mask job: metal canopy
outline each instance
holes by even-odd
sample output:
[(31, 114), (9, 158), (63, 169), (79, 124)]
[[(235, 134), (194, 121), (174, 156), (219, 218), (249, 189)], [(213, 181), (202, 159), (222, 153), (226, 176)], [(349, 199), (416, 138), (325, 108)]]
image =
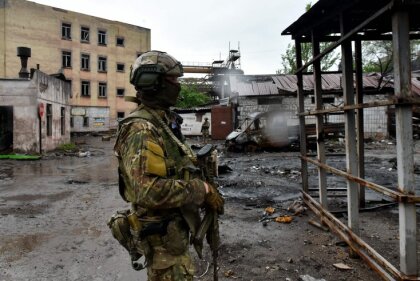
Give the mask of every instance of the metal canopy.
[(390, 20), (392, 8), (398, 6), (402, 1), (409, 12), (410, 22), (410, 31), (416, 38), (420, 30), (420, 17), (417, 16), (420, 12), (420, 0), (412, 0), (408, 1), (404, 0), (395, 1), (385, 0), (356, 0), (352, 1), (344, 0), (324, 0), (318, 2), (308, 11), (283, 31), (281, 35), (291, 35), (293, 39), (300, 39), (301, 42), (310, 42), (312, 32), (314, 32), (320, 41), (336, 41), (336, 35), (340, 35), (340, 15), (345, 14), (348, 19), (347, 25), (352, 29), (360, 24), (366, 19), (372, 16), (380, 9), (388, 5), (389, 9), (380, 16), (370, 22), (358, 31), (357, 38), (361, 40), (379, 40), (390, 39), (389, 33), (392, 33), (392, 26)]

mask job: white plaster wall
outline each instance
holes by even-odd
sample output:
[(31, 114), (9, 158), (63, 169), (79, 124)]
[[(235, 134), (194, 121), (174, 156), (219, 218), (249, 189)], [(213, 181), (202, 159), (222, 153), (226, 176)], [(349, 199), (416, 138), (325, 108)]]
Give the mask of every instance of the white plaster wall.
[(183, 119), (183, 123), (181, 127), (181, 130), (184, 136), (196, 136), (201, 135), (201, 127), (203, 122), (206, 117), (209, 119), (210, 125), (209, 132), (211, 136), (211, 114), (212, 113), (208, 112), (204, 114), (200, 113), (185, 113), (179, 114)]

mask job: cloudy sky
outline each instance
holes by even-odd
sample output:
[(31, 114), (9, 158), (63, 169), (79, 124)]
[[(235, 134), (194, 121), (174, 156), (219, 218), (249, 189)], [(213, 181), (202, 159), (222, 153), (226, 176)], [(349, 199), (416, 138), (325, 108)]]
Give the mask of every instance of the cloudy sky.
[(182, 62), (206, 62), (210, 63), (214, 60), (226, 59), (229, 49), (229, 42), (232, 49), (240, 48), (241, 54), (241, 66), (246, 74), (271, 74), (281, 67), (281, 55), (286, 49), (291, 40), (290, 36), (281, 36), (281, 32), (303, 14), (307, 3), (316, 2), (315, 0), (207, 0), (118, 0), (31, 0), (38, 3), (61, 8), (86, 14), (133, 24), (151, 29), (152, 49), (166, 51)]

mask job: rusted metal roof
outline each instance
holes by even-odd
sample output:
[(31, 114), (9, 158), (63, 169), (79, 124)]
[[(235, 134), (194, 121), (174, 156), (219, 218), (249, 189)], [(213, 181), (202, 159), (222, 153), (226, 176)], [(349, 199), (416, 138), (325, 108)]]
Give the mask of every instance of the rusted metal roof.
[[(230, 78), (231, 92), (238, 93), (239, 96), (256, 96), (279, 95), (297, 94), (297, 79), (296, 75), (276, 75), (266, 76), (266, 79), (261, 79), (261, 76), (242, 75), (240, 76), (231, 76)], [(327, 74), (322, 74), (322, 88), (324, 92), (342, 92), (342, 77), (341, 73), (329, 73)], [(370, 74), (363, 77), (364, 90), (373, 90), (379, 88), (387, 88), (392, 89), (392, 82), (385, 80), (381, 82), (381, 87), (378, 87), (380, 78), (379, 74)], [(307, 92), (312, 92), (315, 85), (313, 75), (303, 75), (303, 89)], [(416, 84), (419, 88), (415, 88), (413, 82), (413, 90), (420, 95), (420, 81), (416, 80)]]

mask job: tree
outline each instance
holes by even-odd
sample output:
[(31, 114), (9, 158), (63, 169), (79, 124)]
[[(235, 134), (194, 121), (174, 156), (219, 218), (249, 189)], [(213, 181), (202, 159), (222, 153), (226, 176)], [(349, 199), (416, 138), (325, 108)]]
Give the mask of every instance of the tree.
[(178, 100), (175, 106), (181, 108), (190, 108), (199, 106), (203, 106), (211, 101), (210, 97), (202, 93), (200, 93), (194, 85), (187, 85), (181, 84), (180, 98)]
[[(277, 74), (293, 74), (297, 71), (296, 60), (296, 47), (293, 43), (289, 44), (285, 53), (281, 55), (282, 61), (282, 68), (276, 71)], [(335, 64), (339, 58), (339, 54), (333, 50), (321, 59), (321, 70), (323, 71), (330, 70)], [(312, 58), (312, 43), (302, 43), (301, 46), (302, 61), (303, 65), (310, 61)], [(320, 43), (320, 48), (321, 52), (328, 47), (328, 43)], [(305, 8), (307, 12), (311, 8), (312, 4), (308, 3)], [(307, 71), (311, 71), (313, 67), (308, 67)]]

